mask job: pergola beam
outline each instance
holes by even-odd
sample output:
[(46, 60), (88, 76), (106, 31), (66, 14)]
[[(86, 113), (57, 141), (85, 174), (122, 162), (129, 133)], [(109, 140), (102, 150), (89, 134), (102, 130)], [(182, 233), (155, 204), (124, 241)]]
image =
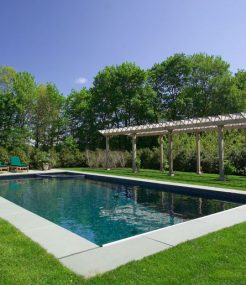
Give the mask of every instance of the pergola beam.
[(154, 133), (155, 132), (166, 132), (171, 129), (174, 132), (191, 132), (197, 130), (204, 131), (216, 128), (221, 125), (225, 128), (235, 128), (246, 127), (246, 113), (236, 113), (238, 114), (219, 115), (219, 116), (199, 118), (188, 119), (186, 120), (172, 121), (154, 124), (149, 124), (129, 127), (100, 130), (100, 133), (104, 135), (110, 134), (115, 135), (128, 135), (133, 134), (139, 135), (150, 132)]

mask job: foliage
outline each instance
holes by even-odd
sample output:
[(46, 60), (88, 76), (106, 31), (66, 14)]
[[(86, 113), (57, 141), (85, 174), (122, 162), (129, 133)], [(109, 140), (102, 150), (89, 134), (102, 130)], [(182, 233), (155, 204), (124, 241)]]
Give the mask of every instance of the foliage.
[(63, 105), (65, 100), (63, 96), (59, 92), (57, 88), (52, 84), (48, 83), (47, 85), (41, 85), (37, 87), (37, 99), (36, 104), (34, 109), (33, 120), (33, 132), (35, 140), (35, 144), (36, 148), (41, 147), (46, 150), (53, 147), (60, 142), (62, 136), (65, 123), (62, 112)]
[(183, 54), (175, 54), (162, 63), (154, 65), (149, 71), (150, 77), (150, 81), (154, 89), (157, 93), (160, 101), (160, 109), (165, 115), (166, 119), (179, 119), (193, 117), (197, 117), (228, 113), (233, 113), (245, 110), (245, 85), (246, 79), (243, 71), (241, 71), (233, 78), (229, 69), (229, 64), (224, 61), (219, 56), (209, 56), (205, 54), (195, 54), (191, 56), (187, 56)]
[[(246, 70), (240, 70), (234, 75), (230, 72), (229, 64), (220, 57), (198, 53), (193, 55), (176, 54), (157, 64), (148, 70), (144, 70), (135, 64), (127, 62), (114, 66), (108, 66), (96, 74), (91, 89), (72, 90), (68, 96), (64, 97), (53, 83), (37, 84), (34, 77), (30, 73), (24, 72), (16, 72), (13, 68), (6, 66), (0, 66), (0, 146), (5, 148), (9, 153), (17, 148), (21, 149), (30, 157), (30, 149), (34, 147), (38, 151), (52, 151), (54, 155), (52, 165), (61, 166), (98, 165), (105, 167), (104, 154), (96, 149), (105, 149), (105, 138), (99, 134), (98, 130), (105, 128), (129, 126), (168, 120), (246, 111)], [(195, 140), (193, 135), (178, 135), (174, 135), (174, 167), (178, 170), (195, 171)], [(243, 152), (240, 158), (240, 150), (245, 148), (245, 136), (242, 131), (231, 131), (225, 132), (225, 155), (237, 174), (245, 173), (246, 158)], [(158, 139), (154, 137), (138, 138), (138, 155), (141, 160), (141, 167), (158, 169), (160, 164)], [(204, 172), (214, 172), (218, 170), (217, 132), (202, 134), (202, 167)], [(131, 138), (124, 136), (110, 138), (110, 166), (129, 165), (129, 151), (131, 151)], [(164, 137), (164, 153), (167, 154), (167, 141)], [(164, 165), (168, 160), (165, 154)], [(95, 154), (88, 152), (94, 150)]]
[(21, 162), (29, 164), (30, 160), (30, 159), (27, 154), (23, 149), (19, 148), (16, 148), (14, 149), (10, 152), (11, 157), (12, 156), (19, 156), (21, 161)]
[[(97, 129), (112, 127), (128, 126), (135, 124), (141, 124), (149, 122), (154, 122), (157, 120), (156, 109), (156, 94), (150, 85), (147, 81), (147, 73), (139, 67), (134, 64), (126, 62), (120, 65), (107, 67), (96, 75), (91, 92), (91, 97), (89, 107), (93, 115), (92, 120), (92, 127), (91, 131), (93, 135)], [(122, 141), (126, 145), (126, 141)], [(119, 140), (123, 140), (120, 137)]]
[[(85, 151), (86, 161), (86, 165), (90, 167), (91, 168), (100, 168), (98, 167), (106, 168), (106, 155), (105, 151), (100, 149), (96, 149), (95, 151), (88, 151), (90, 150)], [(108, 167), (111, 168), (124, 167), (129, 164), (130, 160), (130, 156), (129, 152), (125, 151), (111, 151), (109, 152), (109, 156)]]
[(139, 171), (141, 166), (141, 160), (139, 156), (138, 155), (135, 161), (136, 166), (136, 170)]
[(10, 163), (9, 162), (9, 157), (7, 149), (4, 148), (0, 146), (0, 161), (4, 164)]
[(43, 165), (43, 163), (50, 163), (50, 158), (48, 153), (40, 150), (39, 149), (35, 149), (32, 154), (31, 157), (31, 166), (36, 169), (42, 169)]
[(225, 160), (224, 163), (224, 169), (225, 175), (231, 175), (235, 173), (236, 171), (236, 169), (233, 165), (229, 160)]

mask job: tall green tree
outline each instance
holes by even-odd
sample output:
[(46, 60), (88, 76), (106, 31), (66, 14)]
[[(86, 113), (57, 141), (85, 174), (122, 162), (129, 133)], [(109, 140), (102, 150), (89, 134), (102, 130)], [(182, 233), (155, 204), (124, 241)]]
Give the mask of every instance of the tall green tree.
[(92, 130), (92, 115), (90, 107), (90, 102), (91, 96), (90, 91), (83, 87), (80, 91), (72, 90), (70, 94), (67, 98), (65, 108), (66, 116), (68, 120), (69, 133), (73, 136), (79, 145), (81, 149), (86, 148), (90, 143), (91, 138), (90, 134)]
[(235, 75), (233, 79), (233, 84), (232, 88), (231, 93), (233, 104), (237, 112), (246, 112), (246, 71), (244, 70), (239, 70)]
[(154, 89), (157, 93), (158, 98), (159, 106), (158, 110), (162, 118), (171, 119), (177, 119), (179, 116), (179, 111), (177, 105), (177, 100), (185, 87), (188, 83), (190, 77), (191, 71), (191, 62), (189, 58), (184, 54), (176, 54), (173, 56), (169, 57), (164, 61), (158, 64), (156, 64), (148, 71), (149, 77), (149, 81)]
[(139, 124), (156, 121), (157, 117), (156, 108), (156, 94), (148, 83), (147, 80), (147, 76), (146, 72), (134, 64), (127, 62), (117, 66), (110, 66), (99, 72), (95, 77), (92, 90), (91, 107), (95, 116), (95, 121), (99, 127), (114, 127), (127, 126), (135, 124)]
[(9, 66), (0, 66), (0, 92), (5, 92), (3, 93), (11, 92), (13, 87), (14, 80), (16, 75), (16, 73), (15, 69)]
[(17, 73), (14, 79), (13, 88), (14, 95), (16, 100), (16, 120), (15, 125), (21, 128), (27, 127), (30, 128), (30, 123), (32, 119), (32, 116), (36, 99), (36, 84), (34, 78), (30, 73), (24, 72), (21, 72)]
[(0, 138), (1, 146), (8, 147), (12, 132), (10, 131), (13, 129), (15, 121), (16, 107), (16, 102), (13, 90), (13, 85), (16, 74), (16, 72), (12, 67), (4, 66), (0, 66)]
[(196, 55), (189, 56), (191, 71), (189, 78), (180, 95), (176, 103), (180, 116), (189, 117), (196, 117), (214, 115), (228, 113), (235, 109), (232, 102), (231, 97), (232, 76), (229, 68), (229, 64), (222, 60), (221, 57), (210, 56), (205, 54), (194, 54)]
[[(156, 94), (150, 85), (147, 80), (147, 73), (135, 64), (126, 62), (120, 65), (107, 67), (96, 75), (91, 91), (90, 110), (93, 115), (92, 126), (92, 132), (96, 145), (103, 146), (105, 140), (97, 140), (98, 136), (95, 132), (99, 129), (117, 127), (123, 127), (157, 121), (157, 107)], [(126, 149), (130, 142), (125, 138), (115, 138), (111, 144), (115, 141), (119, 148), (125, 147)]]
[(183, 54), (176, 54), (160, 64), (156, 64), (149, 72), (149, 79), (153, 87), (157, 92), (160, 103), (160, 110), (166, 119), (180, 119), (189, 117), (193, 117), (213, 115), (237, 111), (239, 102), (237, 103), (231, 91), (233, 84), (233, 78), (229, 68), (229, 64), (224, 61), (219, 56), (211, 56), (204, 54), (195, 54), (191, 56), (187, 56)]
[(34, 112), (33, 129), (35, 145), (36, 147), (40, 147), (46, 150), (46, 149), (51, 148), (61, 143), (65, 130), (64, 129), (65, 125), (64, 114), (63, 108), (65, 100), (63, 96), (59, 92), (55, 85), (49, 83), (46, 85), (39, 85), (37, 89), (37, 97)]

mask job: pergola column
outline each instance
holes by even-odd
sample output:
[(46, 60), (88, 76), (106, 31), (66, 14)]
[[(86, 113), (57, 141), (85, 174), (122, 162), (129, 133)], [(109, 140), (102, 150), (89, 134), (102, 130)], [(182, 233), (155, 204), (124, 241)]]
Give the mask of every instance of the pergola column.
[(224, 174), (224, 126), (222, 125), (220, 126), (218, 126), (218, 143), (219, 159), (219, 170), (220, 180), (224, 180), (225, 179)]
[(197, 174), (201, 174), (202, 173), (201, 170), (201, 163), (200, 148), (200, 134), (198, 131), (196, 134), (196, 163), (197, 161), (196, 172)]
[(160, 171), (161, 171), (165, 170), (163, 168), (164, 161), (163, 154), (163, 135), (161, 135), (159, 136), (160, 144)]
[(169, 176), (174, 176), (173, 167), (173, 132), (174, 131), (170, 130), (168, 132), (168, 152), (169, 168)]
[(109, 154), (110, 150), (109, 141), (109, 136), (106, 136), (106, 161), (105, 166), (106, 164), (106, 169), (109, 169)]
[(132, 137), (132, 169), (135, 173), (136, 171), (136, 155), (137, 157), (136, 152), (136, 134), (133, 134)]

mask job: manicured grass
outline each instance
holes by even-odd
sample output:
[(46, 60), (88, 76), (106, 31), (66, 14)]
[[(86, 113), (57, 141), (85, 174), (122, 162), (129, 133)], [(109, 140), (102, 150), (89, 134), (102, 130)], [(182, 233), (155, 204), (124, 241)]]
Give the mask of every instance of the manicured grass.
[(242, 190), (246, 190), (246, 176), (238, 176), (232, 175), (228, 176), (226, 181), (220, 181), (218, 178), (218, 174), (206, 174), (198, 175), (194, 173), (186, 172), (175, 172), (175, 176), (170, 177), (166, 172), (162, 173), (158, 170), (142, 169), (137, 173), (133, 173), (131, 169), (127, 168), (120, 168), (108, 170), (102, 169), (80, 168), (66, 168), (70, 170), (93, 172), (104, 174), (136, 177), (150, 179), (175, 182), (211, 186), (226, 188), (237, 189)]
[(85, 284), (89, 285), (106, 284), (114, 285), (125, 284), (129, 285), (134, 284), (144, 285), (155, 284), (183, 284), (201, 285), (210, 284), (245, 284), (246, 276), (246, 222), (227, 229), (214, 233), (208, 235), (198, 239), (181, 244), (173, 248), (154, 255), (137, 262), (132, 262), (113, 271), (87, 280), (74, 274), (64, 267), (53, 257), (45, 252), (42, 248), (19, 232), (12, 226), (6, 222), (0, 219), (0, 284), (7, 285), (29, 285), (27, 284), (44, 285), (59, 284), (63, 285), (72, 284)]

